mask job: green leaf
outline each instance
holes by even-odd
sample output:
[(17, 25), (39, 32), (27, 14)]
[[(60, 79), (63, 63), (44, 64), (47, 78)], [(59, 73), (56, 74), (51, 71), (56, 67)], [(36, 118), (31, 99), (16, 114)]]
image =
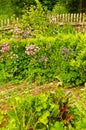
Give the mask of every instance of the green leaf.
[(51, 128), (50, 130), (64, 130), (64, 126), (62, 122), (56, 122)]
[(49, 111), (45, 111), (43, 115), (39, 118), (39, 122), (45, 125), (47, 125), (48, 121), (48, 116), (50, 115)]

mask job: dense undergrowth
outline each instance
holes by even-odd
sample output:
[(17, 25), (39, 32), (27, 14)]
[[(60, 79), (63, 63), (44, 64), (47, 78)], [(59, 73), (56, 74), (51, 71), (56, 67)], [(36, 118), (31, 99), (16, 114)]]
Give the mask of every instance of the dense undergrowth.
[(62, 82), (63, 85), (67, 87), (75, 86), (83, 84), (86, 82), (86, 34), (80, 34), (82, 33), (74, 34), (66, 34), (60, 33), (52, 37), (45, 37), (41, 35), (39, 35), (35, 38), (20, 39), (2, 39), (0, 42), (0, 82), (6, 82), (13, 81), (18, 82), (22, 80), (26, 80), (31, 83), (31, 82), (35, 82), (39, 84), (56, 80)]

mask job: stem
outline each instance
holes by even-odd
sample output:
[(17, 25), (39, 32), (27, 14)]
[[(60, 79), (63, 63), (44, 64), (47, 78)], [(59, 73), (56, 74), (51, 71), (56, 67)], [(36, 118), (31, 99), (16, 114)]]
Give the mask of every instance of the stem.
[(12, 101), (12, 104), (16, 117), (17, 120), (19, 125), (20, 125), (20, 122), (17, 115), (18, 115), (14, 104)]

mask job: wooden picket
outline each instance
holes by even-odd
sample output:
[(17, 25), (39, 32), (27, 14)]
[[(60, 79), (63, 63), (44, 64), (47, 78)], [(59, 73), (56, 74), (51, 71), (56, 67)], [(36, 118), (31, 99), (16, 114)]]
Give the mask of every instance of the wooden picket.
[(69, 24), (68, 23), (72, 25), (82, 24), (86, 24), (86, 20), (85, 16), (86, 18), (86, 13), (76, 13), (78, 14), (74, 13), (75, 14), (71, 13), (72, 14), (67, 13), (69, 14), (63, 14), (51, 15), (50, 18), (50, 23), (57, 24), (61, 24), (61, 25), (65, 24)]
[[(73, 13), (75, 14), (71, 13), (66, 14), (68, 13), (64, 14), (60, 14), (52, 15), (49, 16), (49, 23), (50, 25), (57, 24), (61, 26), (68, 24), (75, 26), (75, 29), (76, 27), (79, 31), (80, 29), (78, 28), (83, 28), (83, 30), (86, 30), (86, 13)], [(7, 18), (9, 19), (0, 20), (0, 30), (3, 30), (1, 29), (6, 30), (7, 30), (11, 28), (13, 24), (14, 23), (18, 23), (19, 19), (17, 18)]]
[(13, 22), (18, 23), (18, 19), (19, 21), (18, 17), (16, 18), (11, 18), (0, 20), (0, 28), (5, 27), (3, 28), (11, 26), (13, 23)]
[[(60, 24), (68, 24), (69, 23), (73, 25), (76, 24), (86, 24), (86, 13), (75, 13), (77, 14), (73, 13), (75, 14), (71, 13), (72, 14), (67, 13), (69, 14), (61, 14), (51, 15), (49, 21), (51, 22), (49, 23)], [(18, 22), (18, 18), (10, 18), (6, 19), (0, 20), (0, 27), (7, 26), (11, 25), (13, 21)]]

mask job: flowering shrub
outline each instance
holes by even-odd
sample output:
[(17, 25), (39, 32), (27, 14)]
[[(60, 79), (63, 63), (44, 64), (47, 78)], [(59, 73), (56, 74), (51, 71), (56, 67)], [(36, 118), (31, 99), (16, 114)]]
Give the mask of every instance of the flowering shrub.
[[(85, 82), (86, 82), (86, 56), (85, 51), (86, 53), (86, 47), (85, 42), (86, 44), (86, 38), (85, 40), (86, 35), (84, 34), (81, 35), (77, 34), (76, 36), (73, 34), (66, 35), (64, 34), (59, 34), (55, 37), (48, 37), (46, 38), (41, 36), (36, 38), (26, 39), (17, 39), (9, 40), (8, 45), (6, 41), (5, 43), (7, 44), (0, 44), (0, 75), (1, 79), (0, 81), (19, 80), (26, 80), (30, 82), (35, 82), (39, 84), (46, 82), (51, 82), (49, 81), (57, 80), (61, 82), (64, 86), (68, 86), (69, 87), (82, 84)], [(6, 76), (1, 76), (2, 74)], [(5, 80), (3, 79), (4, 77), (5, 79)]]

